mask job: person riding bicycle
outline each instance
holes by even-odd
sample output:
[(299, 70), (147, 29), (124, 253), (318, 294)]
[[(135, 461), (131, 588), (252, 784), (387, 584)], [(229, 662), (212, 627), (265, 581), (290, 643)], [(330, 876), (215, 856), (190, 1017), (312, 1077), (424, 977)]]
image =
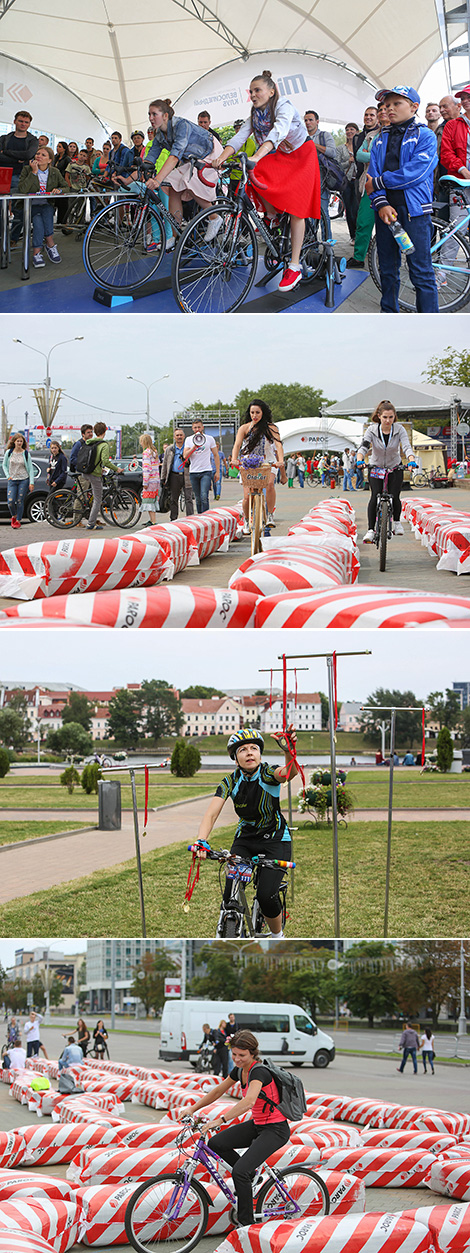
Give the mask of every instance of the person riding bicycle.
[[(368, 529), (363, 538), (364, 543), (373, 543), (377, 510), (378, 498), (382, 493), (384, 480), (382, 470), (388, 471), (388, 491), (393, 501), (393, 535), (404, 535), (404, 530), (400, 520), (401, 514), (400, 492), (403, 482), (403, 472), (401, 464), (401, 449), (411, 464), (414, 460), (414, 455), (406, 429), (398, 420), (394, 405), (389, 400), (383, 400), (376, 408), (371, 419), (371, 423), (364, 434), (361, 446), (357, 451), (357, 459), (369, 453), (369, 479), (371, 494), (368, 506)], [(358, 460), (359, 465), (364, 464)]]
[[(251, 116), (228, 142), (221, 155), (215, 158), (214, 165), (218, 168), (231, 156), (238, 152), (252, 133), (257, 143), (257, 152), (251, 159), (257, 168), (250, 175), (249, 189), (253, 190), (270, 222), (276, 224), (277, 215), (285, 212), (290, 215), (291, 235), (291, 260), (279, 283), (279, 291), (287, 293), (294, 289), (301, 281), (300, 253), (305, 233), (305, 218), (320, 219), (320, 171), (315, 145), (311, 140), (302, 117), (289, 100), (279, 96), (279, 88), (268, 70), (254, 76), (250, 84), (249, 92), (252, 102)], [(219, 230), (223, 220), (219, 215)]]
[[(222, 150), (221, 142), (205, 129), (186, 119), (176, 116), (169, 99), (158, 99), (149, 104), (149, 119), (155, 131), (154, 139), (145, 159), (146, 165), (155, 164), (164, 149), (168, 154), (163, 164), (147, 181), (148, 188), (158, 193), (161, 187), (169, 196), (169, 208), (177, 222), (183, 223), (183, 203), (194, 199), (201, 209), (209, 207), (216, 198), (217, 175), (210, 169), (204, 169), (202, 178), (192, 164), (191, 158), (198, 158), (209, 166)], [(204, 239), (210, 241), (218, 233), (219, 225), (215, 213), (209, 220)]]
[[(232, 466), (240, 459), (242, 466), (244, 457), (258, 455), (272, 466), (272, 474), (266, 493), (269, 525), (274, 526), (274, 513), (276, 501), (275, 482), (277, 469), (280, 468), (281, 482), (286, 483), (287, 477), (285, 469), (282, 442), (269, 405), (261, 399), (253, 399), (247, 408), (244, 422), (239, 428), (231, 455)], [(250, 488), (245, 484), (243, 505), (245, 520), (243, 534), (249, 534), (249, 510)]]
[[(264, 739), (259, 731), (250, 727), (244, 727), (230, 736), (226, 749), (236, 765), (235, 771), (223, 778), (201, 822), (197, 839), (206, 842), (227, 799), (231, 798), (239, 820), (231, 853), (250, 859), (255, 855), (263, 854), (272, 859), (291, 860), (291, 842), (289, 829), (280, 807), (280, 789), (283, 782), (296, 777), (298, 770), (295, 760), (296, 735), (293, 726), (289, 726), (286, 733), (273, 736), (285, 754), (286, 761), (283, 767), (273, 767), (262, 761), (261, 756), (264, 749)], [(273, 938), (282, 938), (282, 911), (279, 889), (284, 873), (282, 869), (264, 867), (261, 872), (257, 892), (258, 903)], [(231, 891), (231, 881), (227, 879), (223, 900), (228, 904)], [(201, 849), (198, 856), (205, 859), (205, 851)]]
[[(220, 1132), (221, 1124), (230, 1123), (230, 1114), (226, 1114), (207, 1124), (204, 1129), (219, 1132), (207, 1142), (232, 1168), (233, 1185), (237, 1198), (236, 1225), (249, 1226), (254, 1222), (252, 1180), (257, 1167), (266, 1161), (268, 1157), (287, 1143), (290, 1137), (289, 1125), (284, 1115), (275, 1107), (279, 1105), (280, 1095), (269, 1068), (260, 1062), (258, 1040), (250, 1031), (242, 1030), (233, 1036), (232, 1046), (233, 1068), (230, 1075), (191, 1107), (191, 1117), (200, 1110), (214, 1103), (229, 1091), (233, 1083), (240, 1081), (243, 1097), (233, 1108), (233, 1119), (239, 1119), (247, 1110), (252, 1110), (252, 1117)], [(241, 1156), (236, 1149), (246, 1149)]]

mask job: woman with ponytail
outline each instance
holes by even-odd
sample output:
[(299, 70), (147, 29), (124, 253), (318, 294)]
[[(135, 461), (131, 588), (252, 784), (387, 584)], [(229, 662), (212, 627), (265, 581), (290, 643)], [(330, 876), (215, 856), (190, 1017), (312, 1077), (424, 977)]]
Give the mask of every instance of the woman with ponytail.
[(237, 152), (251, 135), (256, 139), (257, 150), (251, 161), (258, 167), (251, 173), (249, 187), (261, 202), (270, 224), (276, 221), (278, 214), (286, 212), (290, 215), (292, 256), (291, 261), (279, 284), (279, 289), (284, 292), (292, 291), (301, 281), (300, 253), (304, 237), (306, 218), (320, 219), (320, 173), (315, 144), (310, 140), (305, 124), (298, 111), (286, 98), (280, 99), (278, 88), (269, 70), (254, 77), (250, 85), (252, 108), (250, 117), (240, 128), (214, 162), (218, 169), (229, 156)]
[[(149, 104), (149, 121), (155, 132), (154, 139), (145, 159), (146, 164), (152, 161), (158, 172), (147, 181), (147, 186), (158, 193), (161, 187), (169, 196), (169, 209), (178, 222), (183, 222), (183, 201), (194, 199), (201, 208), (208, 208), (216, 197), (217, 173), (209, 168), (204, 171), (204, 184), (199, 177), (198, 170), (192, 168), (190, 157), (204, 159), (210, 167), (223, 151), (220, 141), (210, 132), (186, 119), (176, 116), (169, 99), (157, 99)], [(219, 216), (215, 214), (209, 220), (205, 238), (209, 240), (216, 236), (220, 223)], [(164, 149), (168, 154), (163, 164), (158, 168), (157, 161)]]

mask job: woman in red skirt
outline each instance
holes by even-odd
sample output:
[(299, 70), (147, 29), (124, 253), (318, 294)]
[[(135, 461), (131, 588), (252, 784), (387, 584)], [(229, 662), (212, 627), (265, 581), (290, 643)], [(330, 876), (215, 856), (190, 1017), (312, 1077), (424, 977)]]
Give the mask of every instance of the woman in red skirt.
[(227, 158), (239, 150), (252, 133), (258, 145), (257, 151), (251, 159), (258, 167), (251, 175), (250, 184), (262, 202), (270, 222), (279, 213), (287, 212), (290, 216), (292, 253), (291, 261), (280, 282), (279, 289), (284, 292), (292, 291), (301, 280), (300, 253), (304, 235), (306, 218), (320, 219), (320, 173), (315, 145), (309, 138), (304, 122), (299, 113), (287, 99), (280, 100), (278, 88), (269, 71), (264, 71), (250, 83), (250, 94), (253, 106), (250, 116), (213, 163), (218, 169)]

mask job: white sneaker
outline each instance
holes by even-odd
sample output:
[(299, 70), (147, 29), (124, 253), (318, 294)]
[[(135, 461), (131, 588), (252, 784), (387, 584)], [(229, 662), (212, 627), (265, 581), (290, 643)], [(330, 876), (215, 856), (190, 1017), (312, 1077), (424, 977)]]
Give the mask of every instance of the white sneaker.
[(249, 525), (246, 521), (243, 527), (242, 535), (245, 536), (249, 536), (251, 533)]
[(393, 523), (393, 534), (396, 535), (404, 535), (404, 529), (400, 521), (397, 521)]
[(276, 527), (274, 526), (276, 525), (273, 513), (268, 513), (267, 524), (272, 527)]
[(210, 219), (204, 236), (204, 242), (211, 242), (216, 236), (220, 230), (223, 224), (221, 215), (216, 215), (214, 219)]
[(374, 531), (370, 528), (365, 534), (363, 538), (363, 542), (366, 543), (372, 543), (374, 540)]
[(175, 238), (172, 234), (172, 236), (166, 240), (165, 249), (166, 252), (169, 252), (173, 250), (175, 246)]

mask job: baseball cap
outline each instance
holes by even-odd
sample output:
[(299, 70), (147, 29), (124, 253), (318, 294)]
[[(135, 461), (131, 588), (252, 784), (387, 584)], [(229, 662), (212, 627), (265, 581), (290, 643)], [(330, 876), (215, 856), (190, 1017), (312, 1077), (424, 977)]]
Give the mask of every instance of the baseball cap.
[(454, 96), (457, 98), (461, 97), (464, 94), (470, 94), (470, 84), (467, 84), (467, 85), (463, 87), (459, 90), (454, 92)]
[(414, 88), (402, 85), (400, 85), (387, 89), (381, 89), (376, 93), (375, 98), (379, 103), (383, 101), (387, 95), (396, 94), (408, 99), (412, 102), (419, 104), (420, 102), (420, 97)]

